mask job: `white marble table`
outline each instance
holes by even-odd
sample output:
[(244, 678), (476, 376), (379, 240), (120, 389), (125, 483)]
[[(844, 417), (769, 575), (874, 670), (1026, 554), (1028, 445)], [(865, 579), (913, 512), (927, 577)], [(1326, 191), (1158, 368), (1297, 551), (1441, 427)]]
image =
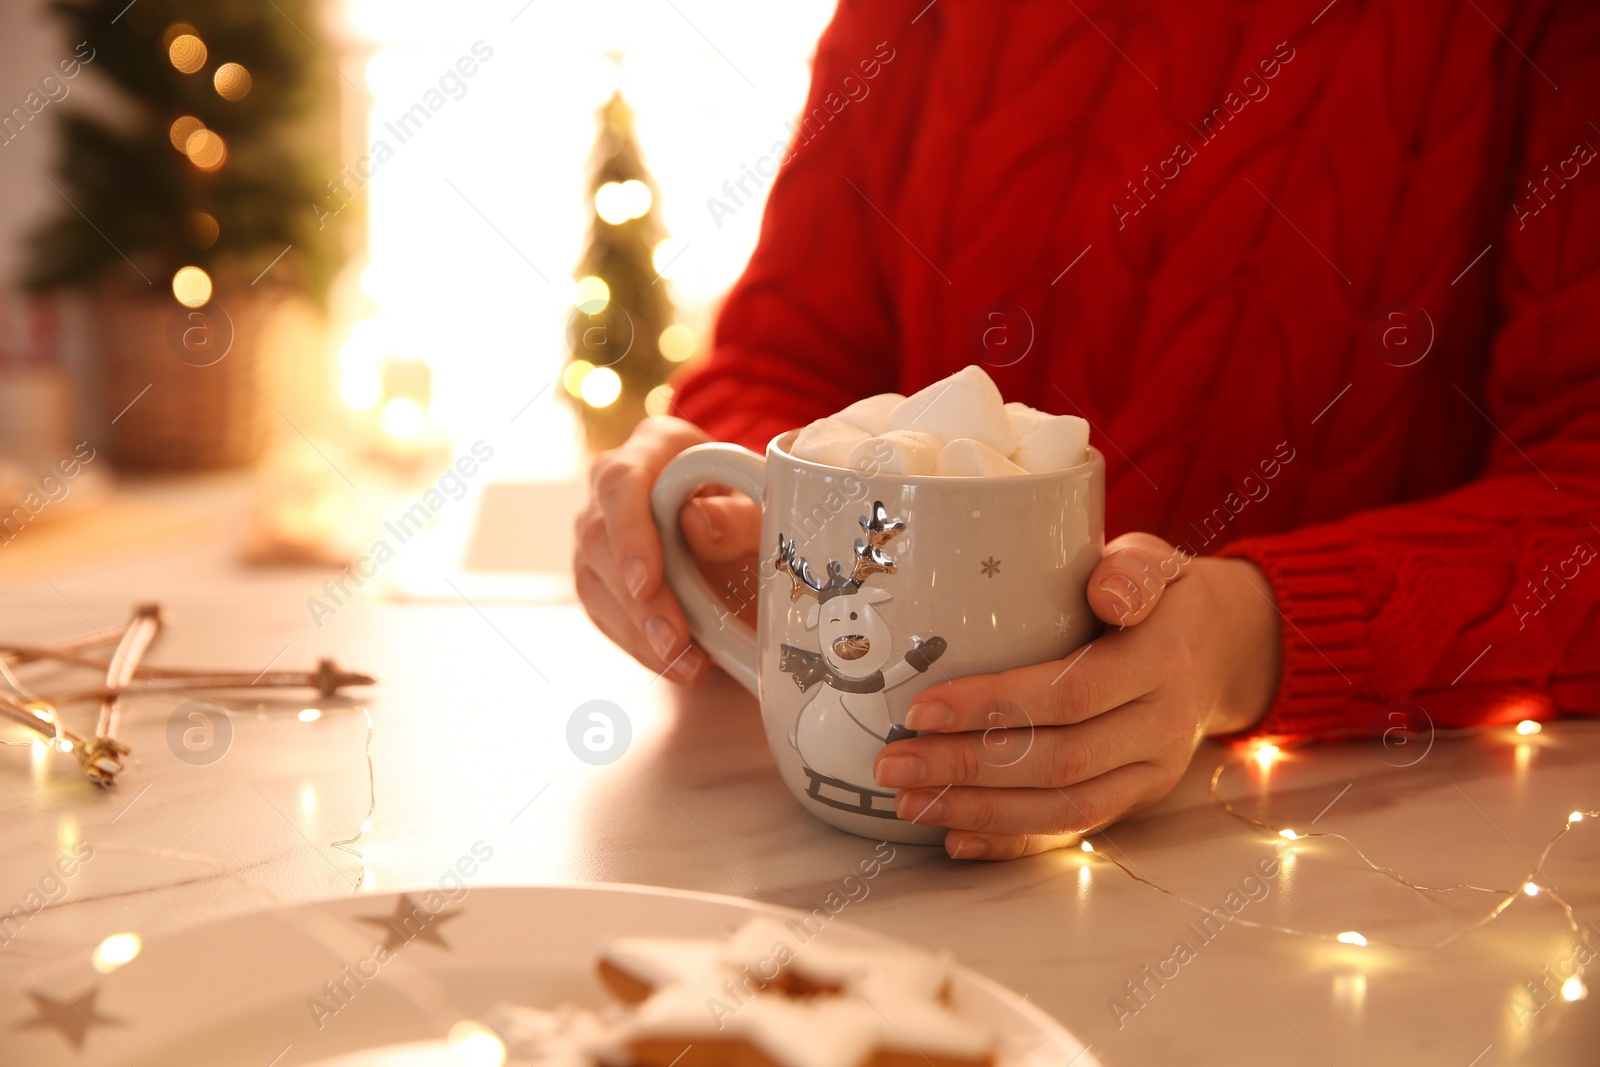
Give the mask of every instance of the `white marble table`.
[[(324, 654), (381, 678), (370, 695), (377, 808), (364, 841), (365, 891), (426, 887), (477, 838), (495, 846), (475, 884), (627, 882), (719, 892), (808, 909), (819, 905), (873, 846), (807, 818), (777, 782), (751, 701), (724, 679), (692, 694), (655, 680), (608, 645), (573, 605), (399, 604), (361, 596), (317, 627), (306, 609), (324, 574), (237, 574), (192, 547), (0, 580), (0, 639), (43, 641), (118, 622), (134, 599), (160, 597), (170, 616), (152, 663), (307, 667)], [(1592, 1064), (1600, 1046), (1600, 997), (1548, 1006), (1518, 1024), (1514, 1002), (1573, 946), (1550, 896), (1519, 900), (1497, 920), (1431, 951), (1377, 944), (1428, 945), (1472, 926), (1495, 902), (1470, 891), (1423, 897), (1366, 868), (1342, 841), (1304, 841), (1238, 919), (1328, 933), (1357, 929), (1374, 942), (1364, 949), (1231, 923), (1204, 945), (1188, 926), (1200, 911), (1162, 891), (1219, 906), (1279, 840), (1231, 818), (1207, 797), (1207, 777), (1230, 754), (1208, 745), (1173, 798), (1097, 840), (1101, 856), (1072, 851), (1001, 865), (965, 865), (908, 845), (840, 918), (925, 946), (942, 948), (1046, 1008), (1092, 1047), (1103, 1064)], [(126, 734), (139, 763), (111, 793), (87, 787), (69, 759), (0, 748), (0, 909), (18, 903), (64, 849), (87, 840), (96, 850), (60, 899), (0, 942), (0, 1063), (12, 1025), (26, 1014), (20, 994), (117, 931), (160, 932), (263, 907), (350, 893), (362, 863), (327, 846), (359, 826), (368, 801), (362, 714), (340, 709), (303, 723), (293, 702), (263, 716), (239, 715), (226, 755), (204, 767), (179, 761), (166, 741), (174, 700), (147, 699), (129, 708)], [(1436, 740), (1427, 755), (1362, 743), (1299, 751), (1269, 771), (1241, 762), (1223, 778), (1223, 794), (1272, 824), (1346, 833), (1374, 859), (1421, 883), (1518, 887), (1570, 809), (1600, 807), (1600, 726), (1569, 722), (1524, 739), (1511, 732)], [(1542, 868), (1586, 923), (1600, 918), (1600, 821), (1572, 831)], [(580, 763), (565, 742), (568, 715), (585, 700), (609, 699), (626, 711), (634, 733), (626, 755), (607, 767)], [(1143, 969), (1164, 967), (1181, 939), (1195, 954), (1159, 985)], [(1143, 884), (1106, 861), (1112, 854), (1162, 889)]]

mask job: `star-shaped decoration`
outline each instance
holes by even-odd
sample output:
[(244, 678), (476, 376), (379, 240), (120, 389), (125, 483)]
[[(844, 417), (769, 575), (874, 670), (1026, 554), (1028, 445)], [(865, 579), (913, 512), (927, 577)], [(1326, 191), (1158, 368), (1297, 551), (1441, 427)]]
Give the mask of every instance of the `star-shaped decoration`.
[(982, 572), (989, 578), (994, 577), (1000, 571), (1001, 561), (1000, 561), (991, 556), (980, 563)]
[(439, 928), (443, 923), (459, 916), (460, 911), (431, 913), (409, 894), (402, 894), (396, 903), (394, 913), (390, 916), (359, 917), (357, 921), (378, 927), (386, 932), (385, 944), (393, 951), (414, 940), (428, 941), (449, 952), (452, 947), (440, 936)]
[(1056, 621), (1054, 625), (1055, 631), (1058, 636), (1068, 636), (1071, 630), (1071, 614), (1062, 614)]
[(78, 995), (76, 1003), (66, 999), (58, 999), (31, 991), (25, 993), (33, 1003), (35, 1016), (12, 1026), (13, 1032), (26, 1029), (47, 1028), (59, 1030), (64, 1039), (76, 1050), (81, 1050), (88, 1031), (100, 1025), (126, 1026), (122, 1020), (97, 1013), (95, 1003), (99, 990), (92, 988)]

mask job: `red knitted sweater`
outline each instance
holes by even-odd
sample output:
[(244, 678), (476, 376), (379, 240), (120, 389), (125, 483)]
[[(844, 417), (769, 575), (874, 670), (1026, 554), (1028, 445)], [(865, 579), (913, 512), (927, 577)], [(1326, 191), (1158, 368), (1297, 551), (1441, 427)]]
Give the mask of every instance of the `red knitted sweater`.
[(677, 410), (715, 436), (761, 448), (770, 437), (879, 391), (911, 392), (973, 361), (985, 366), (1008, 399), (1086, 417), (1108, 462), (1108, 535), (1144, 529), (1197, 551), (1249, 557), (1269, 576), (1285, 619), (1282, 682), (1262, 732), (1322, 736), (1428, 721), (1442, 728), (1600, 710), (1600, 120), (1600, 11), (1593, 4), (1496, 0), (1270, 5), (1227, 0), (1106, 2), (845, 1), (819, 45), (807, 111), (772, 186), (758, 249), (720, 314), (714, 352), (680, 384)]

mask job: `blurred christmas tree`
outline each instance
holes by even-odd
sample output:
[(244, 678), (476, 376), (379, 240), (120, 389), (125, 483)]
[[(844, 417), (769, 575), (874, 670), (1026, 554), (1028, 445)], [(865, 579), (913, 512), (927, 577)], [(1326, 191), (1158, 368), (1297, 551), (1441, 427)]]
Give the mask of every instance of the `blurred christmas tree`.
[(589, 448), (599, 451), (622, 443), (640, 420), (664, 398), (663, 386), (673, 365), (661, 352), (662, 334), (673, 325), (674, 307), (653, 261), (653, 253), (666, 234), (657, 212), (658, 196), (635, 137), (632, 110), (618, 92), (600, 111), (601, 128), (591, 157), (589, 186), (594, 212), (589, 242), (578, 269), (578, 290), (569, 328), (569, 362), (562, 380), (580, 414)]
[(199, 266), (220, 286), (253, 279), (289, 245), (293, 249), (272, 266), (271, 281), (321, 299), (345, 255), (340, 237), (352, 213), (318, 211), (313, 204), (326, 204), (325, 181), (339, 173), (333, 159), (339, 74), (323, 56), (330, 49), (319, 33), (318, 4), (307, 0), (56, 0), (51, 9), (68, 26), (72, 41), (87, 41), (94, 53), (86, 68), (114, 82), (123, 100), (97, 111), (116, 117), (107, 121), (74, 111), (62, 118), (62, 151), (56, 183), (70, 203), (34, 235), (28, 284), (36, 288), (90, 285), (109, 268), (124, 269), (124, 255), (163, 290), (182, 267)]

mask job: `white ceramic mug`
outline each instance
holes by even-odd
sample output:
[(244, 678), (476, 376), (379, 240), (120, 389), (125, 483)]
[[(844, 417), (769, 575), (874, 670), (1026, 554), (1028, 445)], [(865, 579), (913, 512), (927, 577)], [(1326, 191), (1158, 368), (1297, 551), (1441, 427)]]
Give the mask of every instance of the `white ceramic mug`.
[[(1092, 447), (1085, 463), (1056, 473), (994, 478), (891, 475), (837, 468), (796, 458), (789, 451), (797, 430), (771, 441), (764, 458), (736, 445), (713, 443), (688, 448), (665, 467), (654, 488), (651, 505), (663, 544), (666, 581), (684, 609), (694, 641), (760, 700), (768, 741), (783, 779), (808, 812), (835, 826), (872, 839), (937, 843), (945, 831), (896, 817), (893, 790), (877, 787), (872, 777), (873, 760), (885, 744), (913, 735), (900, 725), (914, 696), (927, 685), (972, 674), (997, 672), (1061, 658), (1093, 637), (1099, 626), (1086, 602), (1086, 584), (1104, 545), (1104, 457)], [(701, 485), (724, 484), (763, 505), (760, 570), (730, 592), (739, 600), (758, 602), (754, 635), (711, 589), (686, 548), (677, 521), (682, 507)]]

